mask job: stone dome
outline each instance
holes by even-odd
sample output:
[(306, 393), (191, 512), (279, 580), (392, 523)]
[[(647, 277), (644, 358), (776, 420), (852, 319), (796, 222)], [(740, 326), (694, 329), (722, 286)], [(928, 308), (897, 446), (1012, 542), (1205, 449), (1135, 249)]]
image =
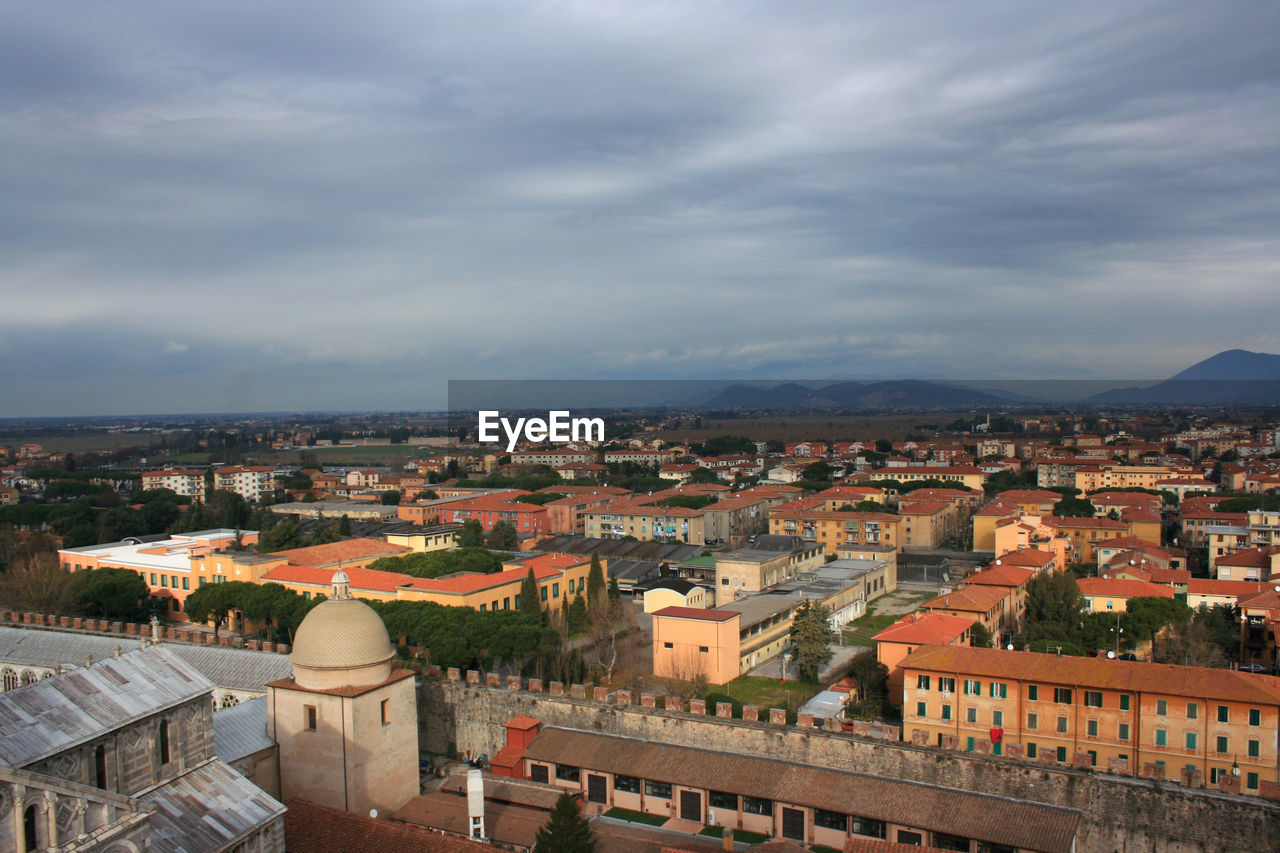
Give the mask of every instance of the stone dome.
[(294, 680), (300, 687), (322, 689), (378, 684), (389, 678), (394, 650), (384, 623), (374, 610), (363, 602), (350, 596), (347, 575), (339, 570), (333, 577), (333, 595), (310, 611), (296, 631), (290, 659), (294, 667)]

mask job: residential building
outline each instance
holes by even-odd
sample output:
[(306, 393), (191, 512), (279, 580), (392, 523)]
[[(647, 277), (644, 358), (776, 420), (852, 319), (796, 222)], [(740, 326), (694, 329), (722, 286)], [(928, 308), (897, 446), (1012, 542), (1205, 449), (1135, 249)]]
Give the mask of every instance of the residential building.
[(462, 526), (458, 524), (446, 524), (407, 530), (388, 531), (381, 536), (387, 543), (404, 547), (414, 552), (427, 552), (451, 549), (456, 546), (456, 533)]
[(899, 504), (898, 515), (902, 519), (901, 532), (901, 544), (905, 547), (933, 548), (941, 546), (947, 538), (957, 533), (961, 526), (960, 513), (955, 504), (948, 501), (931, 501), (919, 500)]
[(705, 523), (702, 511), (673, 506), (667, 507), (630, 501), (612, 504), (606, 507), (588, 509), (583, 516), (586, 536), (609, 539), (630, 536), (643, 540), (673, 541), (696, 545), (705, 544)]
[(704, 538), (707, 543), (738, 547), (742, 546), (750, 536), (768, 532), (768, 512), (771, 507), (782, 504), (785, 500), (782, 496), (754, 493), (728, 496), (701, 508), (704, 524)]
[(1012, 623), (1015, 610), (1014, 602), (1010, 600), (1007, 589), (1000, 586), (977, 584), (941, 594), (923, 603), (919, 609), (935, 613), (941, 613), (963, 618), (983, 626), (991, 637), (998, 641), (1005, 625)]
[(624, 449), (608, 450), (604, 452), (604, 463), (611, 464), (629, 462), (638, 464), (659, 466), (676, 461), (677, 454), (674, 449), (654, 450), (630, 448)]
[(531, 449), (517, 450), (511, 454), (511, 463), (515, 465), (539, 465), (554, 468), (570, 465), (586, 465), (598, 462), (597, 453), (593, 450), (577, 450), (565, 447), (545, 449)]
[(1101, 577), (1087, 577), (1078, 579), (1077, 584), (1088, 613), (1109, 612), (1119, 613), (1126, 611), (1129, 599), (1142, 597), (1175, 598), (1175, 593), (1172, 587), (1141, 580)]
[(828, 554), (835, 554), (841, 545), (891, 545), (899, 549), (902, 544), (901, 527), (903, 519), (896, 514), (880, 513), (828, 511), (813, 509), (804, 501), (797, 501), (775, 508), (769, 512), (769, 528), (772, 535), (798, 536), (805, 540), (822, 544)]
[(945, 646), (956, 645), (969, 646), (974, 619), (940, 612), (918, 611), (905, 615), (873, 637), (877, 651), (877, 660), (889, 670), (888, 690), (892, 700), (902, 688), (904, 675), (902, 665), (908, 656), (923, 646)]
[(166, 469), (155, 471), (146, 471), (141, 474), (142, 490), (168, 489), (180, 496), (191, 498), (198, 501), (205, 501), (206, 495), (205, 471), (192, 469)]
[(756, 542), (747, 547), (714, 554), (715, 606), (728, 603), (751, 592), (758, 592), (822, 565), (825, 561), (825, 548), (795, 536), (759, 536)]
[(1226, 670), (976, 648), (920, 647), (903, 661), (903, 737), (936, 744), (950, 736), (962, 748), (974, 749), (983, 740), (993, 753), (1020, 753), (1024, 758), (1149, 775), (1155, 771), (1183, 779), (1184, 784), (1218, 784), (1227, 775), (1239, 780), (1240, 791), (1257, 795), (1260, 781), (1277, 782), (1278, 766), (1276, 730), (1280, 723), (1280, 679)]
[(1241, 646), (1240, 657), (1242, 662), (1268, 667), (1271, 672), (1280, 672), (1280, 658), (1277, 654), (1277, 633), (1280, 629), (1280, 593), (1273, 587), (1266, 587), (1259, 591), (1238, 595), (1237, 604), (1241, 620)]
[(235, 466), (215, 469), (213, 473), (215, 489), (229, 491), (237, 494), (250, 503), (258, 503), (265, 497), (271, 497), (274, 492), (274, 478), (273, 469), (267, 466)]

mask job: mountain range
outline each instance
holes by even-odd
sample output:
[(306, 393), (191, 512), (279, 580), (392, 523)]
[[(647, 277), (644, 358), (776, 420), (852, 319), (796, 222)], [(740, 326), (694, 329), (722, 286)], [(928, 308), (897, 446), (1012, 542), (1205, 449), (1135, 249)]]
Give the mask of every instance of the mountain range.
[(1094, 404), (1165, 405), (1189, 404), (1194, 405), (1271, 405), (1280, 403), (1280, 355), (1232, 349), (1214, 355), (1153, 386), (1144, 388), (1133, 387), (1116, 389), (1091, 396), (1083, 402)]

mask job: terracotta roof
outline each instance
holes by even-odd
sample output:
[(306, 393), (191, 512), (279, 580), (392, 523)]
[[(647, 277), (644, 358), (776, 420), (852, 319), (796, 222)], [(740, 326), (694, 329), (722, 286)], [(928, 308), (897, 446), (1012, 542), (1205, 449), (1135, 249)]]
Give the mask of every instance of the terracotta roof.
[(995, 566), (1013, 566), (1037, 569), (1041, 569), (1054, 561), (1056, 557), (1053, 553), (1033, 548), (1023, 548), (1003, 554), (997, 557), (995, 562)]
[(450, 835), (410, 824), (368, 817), (324, 806), (299, 798), (288, 800), (284, 818), (286, 846), (290, 853), (348, 853), (367, 850), (412, 851), (416, 853), (491, 853), (493, 848), (456, 835)]
[(1063, 499), (1063, 495), (1057, 492), (1045, 490), (1008, 490), (997, 493), (995, 497), (996, 501), (1005, 502), (1030, 503), (1055, 503)]
[(965, 579), (965, 583), (1001, 587), (1020, 587), (1036, 575), (1035, 570), (1018, 566), (1000, 565), (971, 575)]
[(683, 607), (672, 605), (656, 611), (651, 615), (673, 618), (684, 618), (705, 621), (726, 622), (741, 615), (739, 612), (713, 609)]
[(1085, 657), (1080, 657), (957, 646), (929, 646), (917, 650), (902, 661), (902, 668), (998, 677), (1051, 684), (1060, 684), (1162, 694), (1280, 705), (1280, 678), (1226, 670)]
[(890, 642), (917, 645), (946, 645), (955, 641), (971, 628), (976, 619), (935, 612), (909, 614), (872, 637), (875, 642)]
[(1250, 549), (1233, 552), (1217, 558), (1216, 565), (1224, 565), (1244, 567), (1269, 568), (1271, 563), (1271, 558), (1273, 554), (1280, 551), (1280, 546), (1273, 546), (1265, 549)]
[(925, 602), (920, 606), (934, 610), (942, 609), (986, 613), (1005, 599), (1007, 592), (1002, 588), (979, 585), (975, 587), (967, 587), (943, 594)]
[(1192, 578), (1187, 582), (1188, 594), (1194, 594), (1224, 596), (1247, 596), (1266, 590), (1264, 584), (1259, 581), (1239, 581), (1196, 578)]
[[(393, 592), (398, 587), (408, 584), (415, 579), (407, 574), (374, 570), (366, 568), (344, 568), (343, 572), (349, 577), (351, 589), (385, 592)], [(331, 585), (334, 572), (332, 568), (319, 568), (308, 566), (285, 565), (272, 569), (262, 576), (262, 580), (280, 584), (293, 583), (313, 585), (327, 588)]]
[(323, 567), (347, 561), (369, 559), (400, 554), (412, 550), (406, 546), (394, 545), (381, 540), (363, 538), (345, 540), (327, 544), (310, 546), (274, 552), (274, 556), (286, 558), (291, 565), (302, 566)]
[(900, 505), (898, 512), (901, 515), (932, 515), (952, 508), (952, 504), (948, 501), (932, 500), (921, 500), (919, 501), (913, 501), (906, 505)]
[(503, 724), (504, 728), (513, 728), (519, 730), (528, 730), (536, 727), (540, 725), (540, 721), (529, 716), (525, 715), (518, 715)]
[(1146, 597), (1157, 597), (1170, 598), (1174, 597), (1174, 591), (1169, 587), (1138, 580), (1131, 580), (1102, 577), (1094, 578), (1079, 578), (1077, 585), (1082, 596), (1097, 596), (1123, 598)]
[(584, 769), (626, 775), (708, 790), (726, 791), (786, 803), (848, 813), (927, 830), (952, 833), (1011, 847), (1057, 853), (1073, 851), (1081, 815), (1073, 810), (972, 793), (968, 791), (733, 753), (679, 746), (638, 739), (551, 727), (543, 729), (527, 750), (525, 758), (543, 762), (569, 762)]
[(974, 513), (974, 517), (1003, 517), (1021, 514), (1020, 508), (1012, 504), (996, 501), (981, 509)]

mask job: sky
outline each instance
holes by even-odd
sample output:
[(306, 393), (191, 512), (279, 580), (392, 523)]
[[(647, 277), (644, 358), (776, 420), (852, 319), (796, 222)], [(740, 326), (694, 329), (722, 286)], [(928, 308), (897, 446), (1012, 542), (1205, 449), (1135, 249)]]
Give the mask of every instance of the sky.
[(1054, 378), (1166, 377), (1225, 348), (1280, 352), (1280, 151), (1280, 5), (1273, 2), (883, 2), (323, 2), (146, 3), (130, 0), (0, 5), (0, 417), (185, 412), (443, 408), (447, 380), (941, 377)]

